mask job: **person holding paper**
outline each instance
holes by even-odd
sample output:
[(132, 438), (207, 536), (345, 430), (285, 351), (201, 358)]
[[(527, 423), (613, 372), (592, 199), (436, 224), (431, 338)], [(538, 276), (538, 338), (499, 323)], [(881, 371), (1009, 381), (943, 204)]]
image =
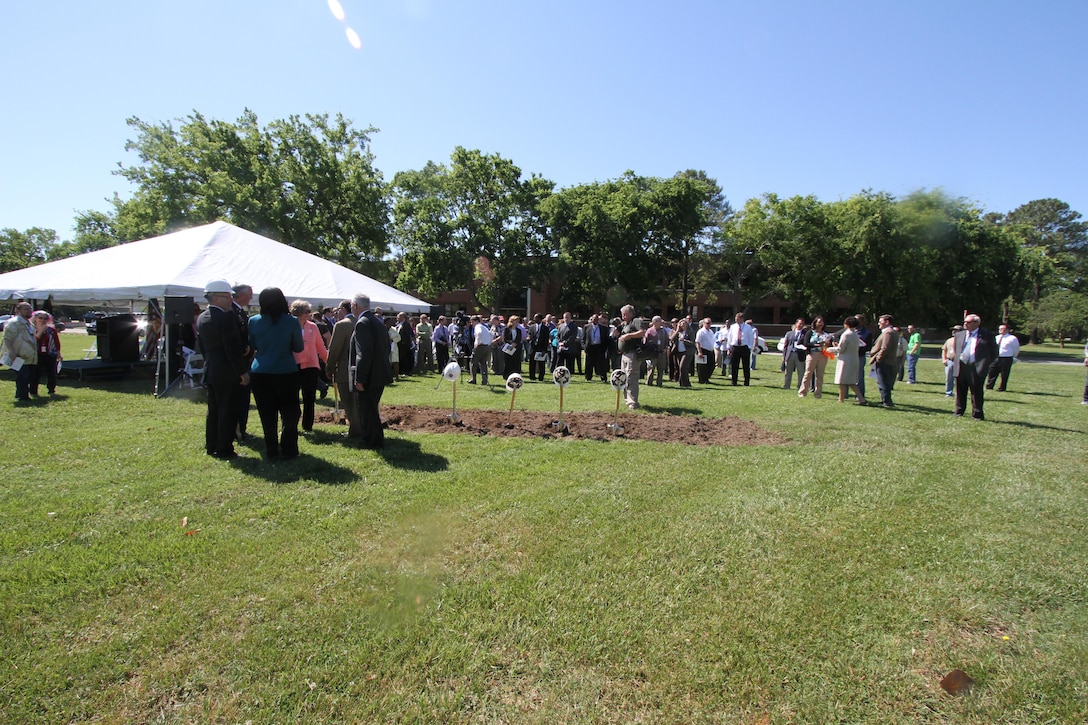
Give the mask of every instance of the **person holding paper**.
[(503, 375), (507, 380), (513, 374), (521, 375), (522, 359), (522, 346), (523, 340), (521, 328), (519, 325), (520, 319), (517, 315), (512, 315), (503, 330), (503, 345), (501, 349), (504, 356)]
[(32, 315), (32, 306), (26, 302), (19, 302), (14, 309), (14, 316), (5, 324), (3, 334), (3, 362), (16, 372), (15, 400), (22, 402), (30, 402), (29, 393), (33, 372), (36, 368), (38, 357), (36, 340), (30, 319)]

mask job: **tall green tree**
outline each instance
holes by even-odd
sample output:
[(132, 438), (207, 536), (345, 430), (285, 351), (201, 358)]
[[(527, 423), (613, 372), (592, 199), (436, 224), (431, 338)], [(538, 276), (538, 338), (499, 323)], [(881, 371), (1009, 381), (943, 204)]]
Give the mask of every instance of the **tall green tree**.
[(965, 310), (979, 314), (987, 325), (995, 327), (1003, 316), (1003, 304), (1016, 284), (1019, 263), (1017, 242), (1006, 230), (984, 219), (979, 209), (966, 201), (962, 200), (952, 207), (953, 217), (947, 244), (940, 247), (929, 278), (930, 300), (926, 306), (929, 323), (946, 325), (959, 320)]
[(1008, 213), (1003, 222), (1018, 238), (1024, 246), (1041, 251), (1051, 262), (1055, 273), (1050, 282), (1057, 289), (1071, 289), (1088, 293), (1088, 223), (1081, 221), (1082, 216), (1065, 202), (1051, 197), (1029, 202)]
[(109, 213), (100, 211), (88, 210), (77, 214), (75, 228), (75, 237), (70, 241), (64, 241), (52, 247), (48, 253), (50, 261), (74, 256), (115, 246), (121, 242), (117, 235), (114, 219)]
[(667, 179), (650, 180), (643, 206), (647, 215), (647, 242), (650, 254), (656, 257), (656, 264), (661, 270), (661, 283), (665, 289), (676, 290), (676, 303), (685, 310), (697, 283), (706, 280), (710, 273), (711, 259), (710, 254), (716, 233), (732, 214), (732, 208), (717, 182), (700, 170), (687, 170)]
[(917, 279), (910, 260), (914, 249), (911, 239), (905, 232), (897, 202), (889, 193), (866, 190), (834, 205), (834, 216), (841, 249), (841, 276), (839, 287), (847, 297), (851, 309), (867, 310), (874, 314), (894, 313), (901, 301), (907, 298)]
[(554, 184), (536, 175), (523, 180), (521, 168), (501, 156), (457, 147), (452, 154), (449, 166), (429, 162), (421, 170), (398, 172), (390, 186), (395, 239), (402, 252), (398, 285), (418, 290), (423, 296), (433, 296), (447, 289), (469, 289), (478, 307), (494, 307), (515, 290), (531, 285), (541, 262), (550, 258), (548, 245), (537, 211), (540, 201), (550, 194)]
[[(732, 299), (743, 305), (771, 294), (771, 285), (766, 283), (766, 275), (758, 274), (762, 269), (762, 258), (776, 241), (777, 235), (770, 221), (772, 213), (769, 197), (749, 199), (740, 210), (726, 220), (715, 232), (711, 255), (713, 260), (710, 270), (711, 275), (700, 280), (702, 289), (725, 289), (732, 293)], [(742, 310), (734, 309), (734, 314)]]
[[(620, 179), (568, 187), (541, 202), (541, 212), (558, 254), (556, 273), (563, 281), (557, 302), (562, 307), (615, 308), (626, 303), (635, 303), (659, 297), (663, 272), (661, 261), (667, 235), (663, 225), (664, 211), (649, 201), (658, 180), (639, 176), (628, 170)], [(661, 244), (650, 243), (656, 229)]]
[(351, 268), (382, 276), (383, 258), (388, 252), (388, 209), (381, 175), (374, 167), (369, 141), (373, 128), (359, 130), (341, 116), (313, 115), (276, 120), (261, 129), (255, 114), (247, 109), (235, 123), (207, 119), (195, 111), (176, 127), (170, 122), (151, 124), (134, 117), (127, 122), (138, 132), (125, 148), (138, 154), (139, 164), (121, 167), (117, 172), (137, 187), (131, 199), (114, 199), (111, 217), (115, 237), (128, 241), (222, 219)]
[(1066, 338), (1082, 339), (1088, 326), (1088, 295), (1069, 290), (1059, 290), (1049, 294), (1041, 299), (1037, 307), (1032, 311), (1028, 321), (1031, 327), (1037, 330), (1041, 337), (1047, 336), (1057, 340), (1063, 349)]
[(770, 291), (783, 299), (793, 300), (809, 314), (824, 314), (834, 308), (836, 298), (843, 288), (843, 264), (844, 255), (827, 206), (811, 195), (781, 199), (772, 193), (763, 198), (768, 210), (762, 222), (767, 228), (761, 233), (768, 235), (770, 242), (759, 250), (760, 265), (765, 268)]
[(55, 230), (36, 227), (22, 231), (7, 227), (0, 231), (0, 273), (10, 272), (43, 263), (49, 259), (49, 252), (57, 243), (57, 235)]
[[(1081, 215), (1064, 202), (1052, 197), (1029, 202), (1008, 213), (997, 222), (1018, 240), (1020, 246), (1019, 261), (1019, 289), (1014, 296), (1025, 303), (1031, 311), (1028, 316), (1032, 320), (1040, 319), (1038, 311), (1042, 299), (1055, 292), (1065, 290), (1088, 292), (1088, 225), (1081, 221)], [(1037, 342), (1042, 331), (1033, 324), (1030, 329), (1032, 342)]]
[(969, 309), (992, 321), (1002, 299), (1008, 295), (1015, 266), (1015, 249), (1011, 249), (995, 227), (983, 219), (980, 210), (967, 200), (951, 197), (940, 190), (919, 190), (898, 201), (900, 227), (910, 250), (902, 274), (907, 282), (903, 297), (896, 308), (896, 313), (902, 321), (925, 325), (943, 326), (960, 319), (964, 310)]

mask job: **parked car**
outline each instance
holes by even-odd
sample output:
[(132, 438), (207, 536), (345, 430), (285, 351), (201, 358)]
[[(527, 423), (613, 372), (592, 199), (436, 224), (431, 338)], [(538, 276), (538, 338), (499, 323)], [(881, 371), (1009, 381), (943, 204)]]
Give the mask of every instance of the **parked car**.
[(89, 312), (84, 315), (84, 320), (86, 323), (86, 330), (88, 335), (97, 335), (97, 321), (107, 316), (105, 312)]
[(0, 315), (0, 331), (4, 330), (4, 326), (8, 320), (9, 320), (14, 316), (9, 314)]

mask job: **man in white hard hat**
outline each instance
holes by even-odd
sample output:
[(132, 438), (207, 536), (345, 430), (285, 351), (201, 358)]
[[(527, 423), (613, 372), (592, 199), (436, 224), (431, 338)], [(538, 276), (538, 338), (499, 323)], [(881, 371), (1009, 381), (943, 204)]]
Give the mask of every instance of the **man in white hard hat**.
[(212, 280), (205, 285), (204, 293), (209, 306), (197, 319), (198, 348), (205, 359), (204, 380), (208, 395), (208, 408), (205, 438), (206, 452), (215, 458), (228, 459), (238, 457), (233, 445), (238, 416), (238, 400), (244, 386), (249, 384), (249, 366), (244, 353), (244, 343), (241, 339), (238, 322), (232, 311), (233, 289), (226, 280)]

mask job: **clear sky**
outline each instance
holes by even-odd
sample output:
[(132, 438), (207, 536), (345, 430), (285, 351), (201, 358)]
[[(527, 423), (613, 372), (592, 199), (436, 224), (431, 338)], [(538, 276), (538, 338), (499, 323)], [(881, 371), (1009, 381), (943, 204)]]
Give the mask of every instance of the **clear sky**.
[[(764, 193), (812, 194), (828, 202), (870, 189), (903, 195), (924, 187), (971, 199), (987, 211), (1005, 212), (1036, 198), (1057, 197), (1088, 217), (1088, 42), (1088, 3), (1083, 0), (745, 0), (339, 0), (346, 19), (337, 20), (326, 0), (59, 0), (49, 2), (0, 1), (0, 228), (48, 227), (68, 240), (76, 210), (108, 210), (108, 196), (130, 197), (133, 188), (111, 170), (137, 161), (123, 146), (134, 134), (124, 121), (134, 116), (155, 124), (197, 113), (233, 122), (249, 107), (263, 124), (298, 113), (341, 113), (359, 129), (374, 125), (373, 150), (384, 178), (431, 161), (447, 162), (455, 145), (496, 153), (563, 186), (616, 178), (629, 169), (640, 175), (667, 176), (692, 167), (715, 177), (734, 206)], [(357, 50), (348, 42), (348, 27), (362, 40)]]

